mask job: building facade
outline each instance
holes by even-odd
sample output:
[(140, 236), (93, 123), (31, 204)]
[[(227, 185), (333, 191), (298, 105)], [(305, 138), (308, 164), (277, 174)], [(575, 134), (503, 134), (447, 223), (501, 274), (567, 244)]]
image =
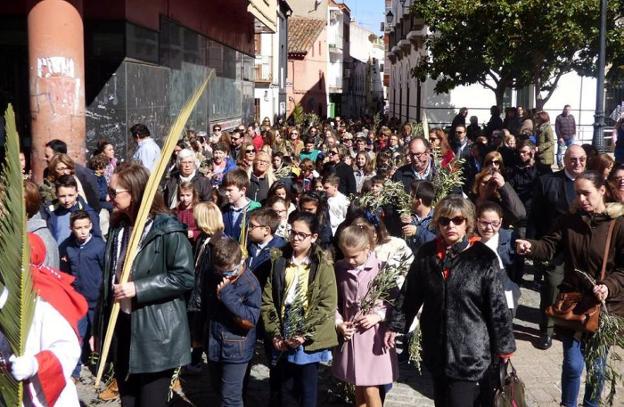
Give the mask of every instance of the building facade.
[(321, 117), (327, 116), (328, 101), (327, 84), (328, 51), (327, 28), (325, 20), (303, 17), (292, 16), (289, 21), (288, 57), (287, 108), (287, 117), (292, 114), (298, 104), (306, 112), (315, 113)]
[(15, 105), (23, 146), (31, 149), (33, 174), (40, 180), (44, 165), (43, 154), (45, 143), (54, 137), (65, 140), (70, 148), (70, 155), (79, 162), (84, 162), (87, 148), (92, 149), (100, 139), (108, 139), (115, 145), (119, 157), (127, 158), (135, 148), (127, 129), (137, 122), (145, 123), (159, 142), (165, 134), (180, 108), (199, 83), (212, 71), (216, 74), (188, 123), (189, 127), (206, 131), (212, 124), (219, 123), (225, 128), (254, 119), (254, 32), (276, 30), (277, 0), (223, 0), (182, 2), (170, 0), (118, 0), (99, 2), (50, 0), (32, 1), (19, 0), (0, 4), (0, 50), (9, 57), (0, 62), (0, 95)]
[(259, 123), (267, 117), (273, 124), (280, 118), (285, 120), (287, 97), (286, 85), (288, 68), (288, 19), (293, 12), (286, 1), (279, 0), (277, 12), (277, 25), (275, 33), (258, 33), (255, 37), (255, 49), (256, 53), (255, 62), (255, 118)]
[(365, 115), (372, 116), (378, 113), (383, 113), (385, 93), (384, 94), (383, 78), (384, 60), (385, 54), (383, 42), (375, 33), (358, 25), (355, 21), (351, 21), (350, 28), (350, 38), (351, 42), (350, 53), (350, 68), (344, 80), (348, 85), (349, 92), (343, 98), (345, 108), (341, 113), (346, 117), (359, 118)]

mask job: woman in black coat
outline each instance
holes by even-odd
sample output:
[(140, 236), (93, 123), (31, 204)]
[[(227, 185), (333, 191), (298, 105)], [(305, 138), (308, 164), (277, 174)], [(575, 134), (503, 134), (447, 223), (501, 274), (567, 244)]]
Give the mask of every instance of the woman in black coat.
[(433, 224), (437, 231), (437, 239), (423, 245), (416, 255), (390, 319), (389, 327), (392, 332), (386, 334), (386, 346), (394, 346), (395, 332), (404, 332), (410, 325), (421, 307), (422, 355), (424, 364), (432, 374), (434, 382), (434, 398), (436, 407), (472, 407), (480, 392), (479, 382), (486, 372), (494, 355), (506, 359), (516, 350), (512, 327), (512, 321), (505, 299), (496, 255), (486, 246), (470, 236), (475, 224), (475, 210), (471, 202), (459, 196), (446, 197), (436, 208)]

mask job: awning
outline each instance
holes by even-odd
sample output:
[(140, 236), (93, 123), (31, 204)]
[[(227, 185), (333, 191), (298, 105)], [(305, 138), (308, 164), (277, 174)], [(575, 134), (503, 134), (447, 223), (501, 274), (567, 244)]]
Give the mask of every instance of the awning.
[(247, 11), (251, 13), (255, 18), (255, 32), (258, 33), (266, 32), (275, 33), (277, 29), (277, 0), (249, 0)]

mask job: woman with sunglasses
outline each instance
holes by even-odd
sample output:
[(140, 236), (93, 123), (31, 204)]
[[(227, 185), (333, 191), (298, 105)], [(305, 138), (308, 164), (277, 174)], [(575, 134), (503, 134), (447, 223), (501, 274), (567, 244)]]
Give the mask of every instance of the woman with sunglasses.
[(455, 154), (449, 143), (447, 133), (443, 129), (439, 128), (435, 128), (430, 130), (429, 137), (429, 141), (433, 150), (438, 152), (442, 160), (440, 165), (443, 167), (447, 167), (450, 162), (455, 158)]
[(252, 167), (254, 161), (256, 157), (256, 150), (254, 146), (251, 142), (244, 142), (241, 146), (237, 160), (237, 167), (241, 168), (246, 171), (249, 171)]
[[(167, 211), (162, 194), (157, 192), (136, 253), (128, 253), (130, 236), (136, 221), (149, 177), (149, 171), (141, 165), (124, 163), (118, 165), (109, 185), (109, 192), (114, 208), (105, 256), (100, 321), (95, 324), (98, 338), (103, 339), (113, 303), (118, 301), (121, 307), (114, 334), (114, 340), (117, 345), (113, 353), (113, 360), (122, 406), (155, 407), (167, 405), (168, 393), (174, 369), (191, 363), (191, 342), (187, 316), (186, 295), (194, 286), (193, 252), (184, 226)], [(119, 282), (120, 275), (128, 258), (134, 255), (129, 281), (124, 283)]]
[(395, 332), (406, 332), (422, 306), (420, 322), (422, 337), (422, 353), (423, 363), (433, 375), (434, 399), (436, 407), (472, 407), (480, 394), (480, 382), (486, 373), (494, 356), (507, 360), (516, 349), (511, 316), (508, 310), (499, 273), (499, 264), (495, 254), (475, 237), (471, 237), (475, 224), (475, 206), (468, 200), (456, 195), (452, 195), (442, 200), (436, 207), (433, 223), (437, 233), (436, 239), (423, 245), (416, 254), (389, 322), (390, 331), (385, 336), (385, 346), (394, 346)]
[[(337, 287), (333, 265), (327, 255), (316, 243), (319, 236), (320, 227), (318, 217), (311, 213), (295, 212), (290, 217), (291, 230), (289, 236), (289, 243), (283, 250), (275, 249), (271, 252), (272, 269), (264, 289), (261, 312), (266, 334), (266, 340), (273, 345), (270, 375), (270, 406), (283, 406), (282, 393), (285, 382), (293, 378), (299, 406), (306, 407), (317, 407), (319, 367), (321, 362), (326, 363), (332, 358), (330, 349), (338, 344), (335, 326), (335, 315), (337, 307)], [(296, 317), (304, 321), (297, 329), (294, 325)], [(296, 304), (303, 302), (301, 308)]]

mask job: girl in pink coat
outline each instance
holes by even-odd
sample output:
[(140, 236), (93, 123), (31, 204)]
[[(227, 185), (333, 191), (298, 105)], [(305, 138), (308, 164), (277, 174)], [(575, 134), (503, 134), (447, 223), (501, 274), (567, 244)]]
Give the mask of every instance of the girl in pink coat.
[(339, 235), (339, 245), (345, 258), (336, 263), (336, 275), (338, 290), (338, 305), (336, 315), (336, 329), (343, 343), (334, 350), (332, 372), (336, 378), (355, 385), (356, 406), (378, 407), (382, 405), (382, 398), (378, 386), (391, 383), (398, 378), (398, 363), (395, 350), (385, 348), (383, 342), (385, 331), (383, 324), (389, 305), (381, 302), (369, 315), (360, 315), (359, 304), (367, 294), (369, 284), (380, 271), (382, 264), (376, 257), (374, 251), (374, 238), (372, 226), (365, 224), (347, 226)]

